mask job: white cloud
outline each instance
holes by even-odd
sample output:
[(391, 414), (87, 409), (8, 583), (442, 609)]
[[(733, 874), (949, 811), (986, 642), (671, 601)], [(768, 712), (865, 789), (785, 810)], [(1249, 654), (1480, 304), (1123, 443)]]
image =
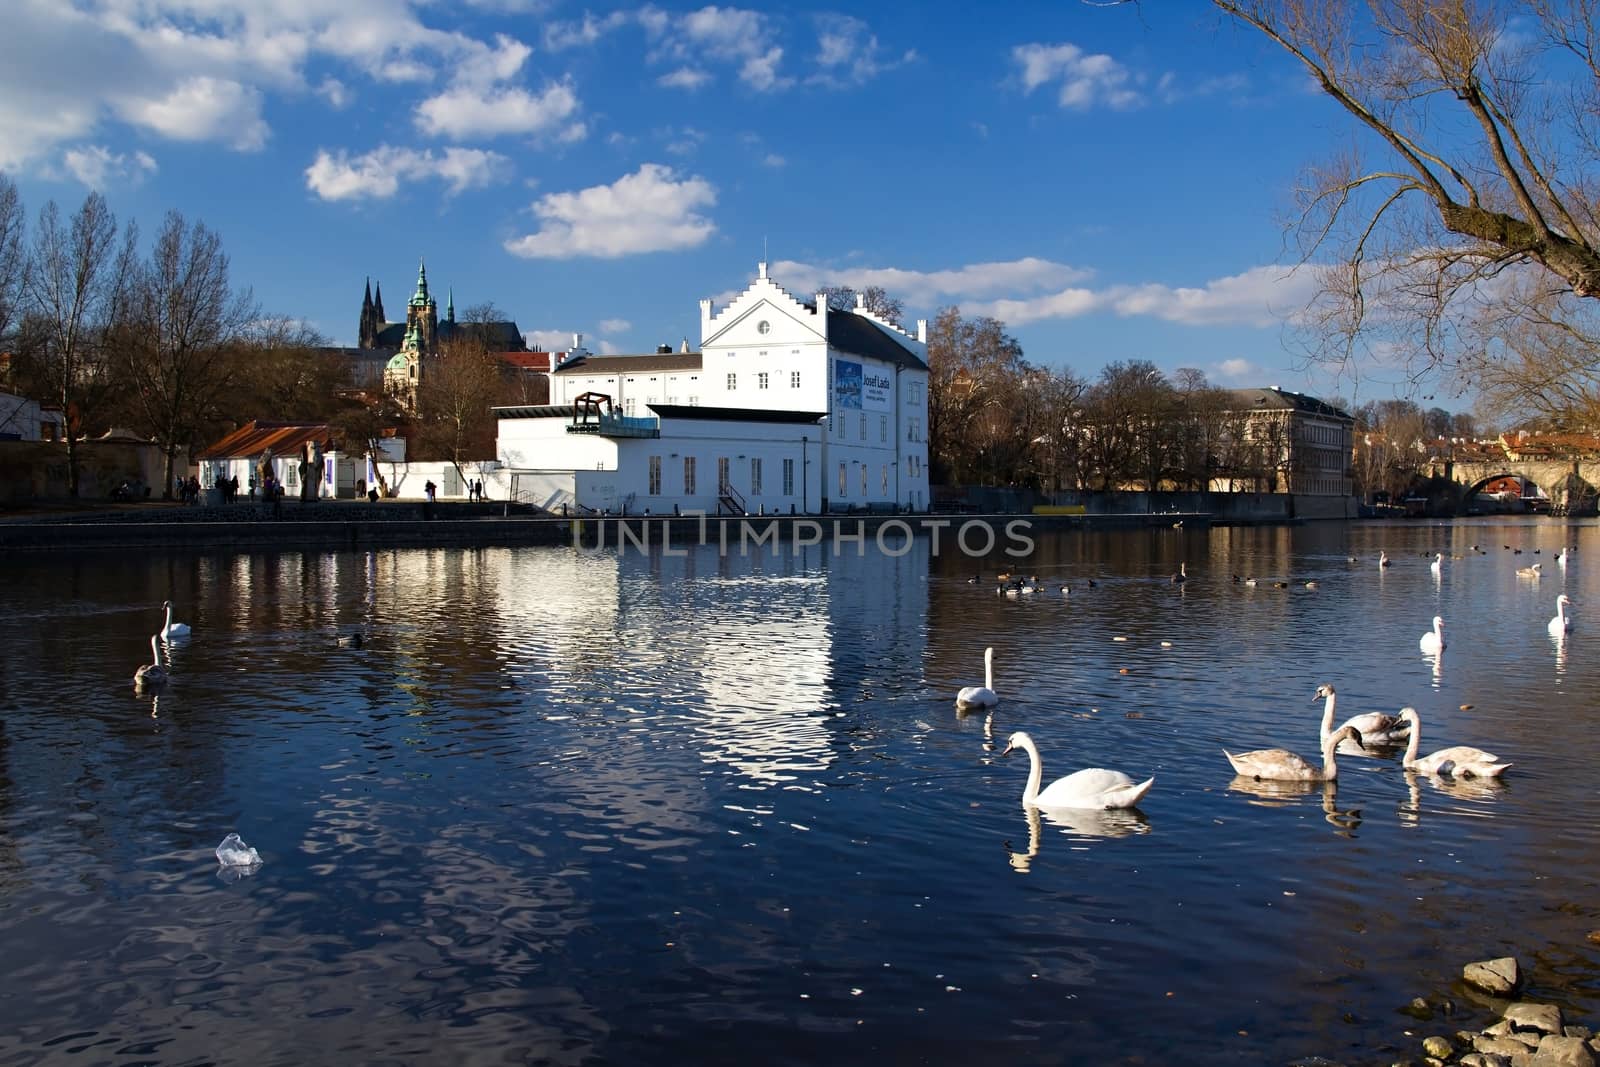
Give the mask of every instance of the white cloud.
[(884, 60), (878, 39), (865, 21), (849, 16), (835, 15), (818, 18), (818, 51), (816, 60), (819, 70), (808, 80), (813, 83), (838, 88), (860, 86), (880, 74), (916, 59), (916, 51), (909, 50), (896, 59)]
[(777, 42), (776, 27), (769, 17), (757, 11), (709, 5), (698, 10), (679, 15), (671, 15), (656, 9), (645, 9), (638, 18), (654, 44), (649, 57), (653, 61), (701, 64), (708, 61), (731, 64), (737, 68), (739, 80), (759, 92), (773, 92), (793, 86), (795, 80), (779, 71), (785, 50)]
[(1315, 298), (1320, 288), (1315, 269), (1266, 266), (1206, 282), (1202, 287), (1171, 287), (1163, 285), (1145, 285), (1121, 289), (1111, 293), (1111, 307), (1122, 316), (1149, 316), (1186, 325), (1244, 325), (1260, 327), (1276, 325), (1297, 317)]
[(1072, 318), (1106, 310), (1122, 317), (1148, 317), (1191, 326), (1236, 326), (1267, 327), (1295, 321), (1320, 290), (1315, 269), (1265, 266), (1208, 282), (1198, 287), (1178, 287), (1156, 284), (1110, 286), (1102, 289), (1071, 288), (1027, 298), (1005, 298), (964, 308), (967, 312), (991, 315), (1015, 326), (1042, 320)]
[(330, 76), (324, 78), (317, 88), (317, 94), (325, 99), (333, 108), (341, 110), (351, 102), (352, 95), (345, 84), (339, 80)]
[(504, 178), (509, 173), (509, 160), (491, 151), (451, 147), (436, 155), (433, 151), (383, 146), (360, 156), (350, 158), (343, 149), (333, 153), (320, 149), (314, 161), (305, 171), (308, 187), (322, 200), (341, 200), (359, 198), (387, 199), (397, 194), (402, 180), (439, 179), (445, 181), (451, 194), (485, 186)]
[(707, 139), (706, 133), (693, 127), (684, 127), (680, 129), (669, 128), (660, 132), (663, 138), (665, 151), (675, 155), (684, 156), (696, 153)]
[(631, 329), (631, 322), (624, 319), (606, 319), (600, 321), (598, 325), (601, 331), (612, 334), (617, 333), (624, 333)]
[(1219, 362), (1212, 367), (1213, 377), (1223, 382), (1232, 383), (1259, 381), (1263, 375), (1263, 369), (1250, 361), (1242, 358), (1235, 358)]
[(614, 183), (571, 192), (546, 194), (531, 208), (540, 221), (539, 231), (506, 241), (506, 250), (520, 257), (564, 259), (582, 256), (606, 258), (698, 247), (716, 230), (713, 222), (698, 211), (716, 203), (716, 190), (701, 177), (679, 178), (671, 168), (649, 162)]
[(112, 153), (107, 147), (98, 145), (85, 145), (64, 150), (61, 163), (71, 176), (83, 184), (95, 190), (104, 190), (112, 184), (129, 185), (137, 184), (158, 170), (156, 161), (142, 150), (129, 153)]
[(1089, 271), (1034, 257), (1027, 257), (1017, 260), (971, 264), (951, 270), (925, 272), (894, 268), (850, 267), (835, 268), (784, 260), (772, 265), (772, 276), (791, 291), (810, 294), (825, 286), (844, 285), (858, 290), (877, 286), (915, 306), (930, 306), (941, 301), (962, 301), (1005, 294), (1055, 288), (1089, 277)]
[(1043, 85), (1060, 81), (1058, 100), (1062, 108), (1085, 110), (1095, 106), (1106, 106), (1119, 110), (1140, 106), (1145, 100), (1135, 86), (1136, 80), (1130, 71), (1108, 55), (1087, 53), (1076, 45), (1065, 43), (1057, 45), (1029, 44), (1012, 48), (1012, 58), (1019, 67), (1024, 92), (1029, 93)]
[(422, 132), (459, 141), (472, 137), (548, 133), (570, 118), (578, 107), (577, 97), (570, 83), (550, 83), (538, 96), (516, 87), (483, 88), (464, 84), (454, 86), (418, 105), (415, 112), (415, 123)]
[(546, 25), (543, 39), (546, 50), (553, 52), (573, 48), (593, 45), (602, 37), (632, 21), (634, 17), (633, 13), (618, 11), (599, 19), (587, 13), (580, 22), (553, 22)]
[(702, 70), (688, 67), (682, 67), (657, 78), (657, 84), (663, 87), (695, 90), (703, 86), (711, 79), (711, 75)]
[(786, 166), (787, 162), (786, 158), (779, 154), (775, 153), (767, 153), (763, 159), (762, 164), (767, 167), (775, 169), (780, 169)]
[(524, 331), (524, 338), (530, 349), (536, 351), (559, 352), (569, 350), (572, 346), (573, 332), (554, 329)]
[(255, 150), (264, 145), (269, 130), (261, 115), (261, 93), (235, 81), (199, 76), (184, 80), (161, 98), (126, 98), (115, 106), (127, 121), (154, 131), (171, 139), (185, 141), (222, 141), (240, 150)]

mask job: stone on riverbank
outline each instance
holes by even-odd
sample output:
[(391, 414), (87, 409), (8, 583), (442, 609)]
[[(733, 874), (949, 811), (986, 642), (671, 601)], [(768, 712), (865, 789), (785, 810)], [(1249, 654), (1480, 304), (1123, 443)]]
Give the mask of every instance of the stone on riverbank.
[(1463, 1067), (1512, 1067), (1512, 1057), (1502, 1055), (1473, 1052), (1463, 1056), (1460, 1061)]
[(1435, 1035), (1425, 1038), (1422, 1043), (1425, 1054), (1440, 1060), (1448, 1060), (1455, 1050), (1455, 1045), (1450, 1039), (1442, 1036)]
[(1594, 1067), (1594, 1058), (1582, 1039), (1556, 1034), (1546, 1036), (1540, 1043), (1538, 1050), (1529, 1061), (1529, 1067)]
[(1470, 963), (1463, 968), (1463, 978), (1468, 984), (1496, 996), (1509, 996), (1521, 988), (1522, 980), (1518, 963), (1514, 957), (1503, 957), (1495, 959)]
[(1514, 1031), (1536, 1031), (1542, 1034), (1553, 1035), (1562, 1035), (1563, 1022), (1560, 1008), (1555, 1005), (1519, 1002), (1506, 1009), (1503, 1017), (1511, 1026)]

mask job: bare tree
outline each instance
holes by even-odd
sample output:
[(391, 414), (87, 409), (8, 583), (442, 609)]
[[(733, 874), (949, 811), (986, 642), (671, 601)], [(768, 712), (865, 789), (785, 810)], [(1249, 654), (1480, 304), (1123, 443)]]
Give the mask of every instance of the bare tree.
[[(467, 481), (463, 465), (474, 460), (493, 458), (495, 425), (491, 408), (502, 388), (501, 368), (483, 331), (460, 331), (442, 343), (437, 357), (429, 361), (418, 388), (416, 444), (423, 455), (450, 461), (463, 481)], [(493, 321), (494, 308), (484, 305), (479, 322)], [(469, 317), (479, 312), (469, 308)]]
[(137, 424), (160, 444), (164, 458), (164, 496), (171, 496), (177, 454), (198, 444), (205, 429), (215, 424), (236, 363), (228, 357), (258, 313), (249, 290), (236, 292), (229, 282), (229, 263), (219, 236), (201, 223), (190, 224), (178, 212), (168, 212), (147, 263), (142, 266), (130, 287), (120, 354), (130, 382)]
[[(1509, 396), (1518, 394), (1529, 371), (1527, 351), (1503, 361), (1494, 343), (1523, 312), (1593, 338), (1594, 299), (1600, 296), (1600, 195), (1592, 162), (1600, 142), (1600, 4), (1583, 0), (1211, 0), (1215, 10), (1259, 33), (1299, 62), (1328, 97), (1381, 146), (1382, 160), (1369, 164), (1353, 151), (1309, 168), (1301, 188), (1297, 231), (1306, 262), (1333, 252), (1308, 341), (1318, 358), (1348, 362), (1374, 341), (1410, 357), (1412, 373), (1457, 372), (1459, 358), (1470, 358), (1471, 384), (1494, 388), (1503, 369)], [(1576, 399), (1590, 411), (1563, 420), (1592, 419), (1592, 389)], [(1137, 0), (1095, 0), (1098, 6), (1137, 5)]]
[(122, 287), (117, 265), (125, 260), (116, 254), (117, 223), (102, 194), (91, 192), (65, 227), (54, 201), (47, 203), (39, 215), (24, 292), (29, 316), (28, 339), (49, 397), (61, 406), (65, 420), (69, 494), (76, 498), (80, 491), (78, 440), (89, 414), (100, 400), (108, 378), (102, 347)]
[(18, 319), (25, 292), (27, 264), (26, 249), (24, 241), (26, 220), (22, 202), (15, 183), (7, 176), (0, 174), (0, 345), (9, 336)]
[(870, 286), (859, 290), (846, 286), (823, 287), (819, 292), (825, 295), (830, 309), (842, 311), (854, 310), (858, 305), (858, 297), (863, 308), (879, 317), (895, 323), (900, 322), (903, 314), (903, 301), (890, 295), (882, 287)]

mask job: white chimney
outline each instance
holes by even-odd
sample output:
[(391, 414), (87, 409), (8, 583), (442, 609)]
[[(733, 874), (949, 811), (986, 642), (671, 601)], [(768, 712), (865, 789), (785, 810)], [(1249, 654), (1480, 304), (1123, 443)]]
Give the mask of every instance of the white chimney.
[(689, 353), (690, 349), (686, 337), (684, 337), (681, 342), (680, 353), (685, 354)]
[(856, 309), (859, 311), (863, 311), (866, 309), (864, 293), (858, 292), (854, 295), (856, 296)]
[(768, 264), (765, 262), (758, 262), (758, 279), (766, 279), (768, 276)]
[(583, 335), (580, 333), (574, 333), (572, 347), (574, 351), (581, 350), (582, 348), (582, 341)]
[(927, 326), (928, 324), (926, 319), (918, 319), (916, 322), (916, 336), (919, 343), (927, 344)]

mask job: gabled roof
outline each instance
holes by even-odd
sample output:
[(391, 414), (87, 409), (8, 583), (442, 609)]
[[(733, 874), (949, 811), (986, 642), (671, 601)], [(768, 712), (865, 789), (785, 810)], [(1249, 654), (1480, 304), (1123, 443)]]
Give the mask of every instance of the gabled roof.
[(646, 406), (660, 418), (768, 423), (787, 423), (798, 424), (815, 423), (825, 416), (827, 412), (813, 412), (689, 405), (647, 403)]
[(829, 309), (827, 323), (829, 346), (842, 352), (874, 359), (911, 369), (928, 370), (927, 364), (913, 351), (898, 343), (883, 329), (869, 319), (851, 312)]
[(1328, 403), (1306, 394), (1269, 387), (1230, 390), (1239, 405), (1238, 410), (1245, 411), (1265, 409), (1294, 410), (1343, 420), (1354, 421), (1350, 415)]
[(700, 352), (684, 353), (656, 353), (632, 355), (613, 355), (599, 356), (591, 354), (579, 355), (559, 365), (553, 373), (562, 374), (595, 374), (632, 373), (658, 371), (699, 370), (702, 366), (702, 357)]
[(291, 423), (255, 420), (234, 431), (199, 453), (196, 459), (219, 459), (254, 458), (270, 448), (275, 456), (298, 454), (306, 443), (315, 442), (325, 450), (333, 449), (336, 433), (328, 424)]

